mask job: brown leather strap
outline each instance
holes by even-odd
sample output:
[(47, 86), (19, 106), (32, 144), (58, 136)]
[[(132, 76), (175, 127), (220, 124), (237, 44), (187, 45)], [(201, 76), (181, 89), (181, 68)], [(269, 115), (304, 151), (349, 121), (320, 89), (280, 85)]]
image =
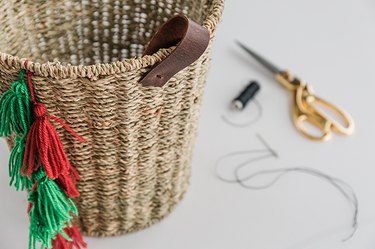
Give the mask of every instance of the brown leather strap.
[(139, 82), (144, 86), (154, 86), (161, 87), (173, 76), (178, 72), (191, 64), (199, 58), (205, 51), (208, 45), (210, 37), (208, 30), (190, 20), (185, 15), (179, 14), (174, 16), (165, 23), (153, 37), (142, 55), (150, 55), (162, 48), (168, 48), (172, 46), (177, 45), (175, 49), (163, 60), (157, 64), (147, 73), (143, 77)]

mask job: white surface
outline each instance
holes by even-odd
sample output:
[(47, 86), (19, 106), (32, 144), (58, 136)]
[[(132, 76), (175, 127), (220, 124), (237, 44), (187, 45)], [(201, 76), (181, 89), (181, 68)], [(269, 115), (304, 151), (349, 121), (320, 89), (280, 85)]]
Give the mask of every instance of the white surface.
[[(144, 231), (121, 237), (106, 239), (87, 239), (90, 249), (145, 248), (181, 249), (204, 248), (226, 249), (230, 248), (283, 249), (313, 248), (318, 249), (369, 249), (375, 247), (375, 161), (374, 156), (375, 120), (374, 116), (375, 64), (375, 2), (371, 0), (318, 0), (312, 1), (290, 0), (262, 0), (240, 1), (227, 1), (224, 18), (218, 33), (213, 55), (213, 60), (205, 96), (194, 160), (192, 184), (184, 200), (170, 216), (160, 223)], [(325, 144), (308, 141), (296, 131), (290, 119), (290, 94), (275, 83), (266, 71), (246, 56), (234, 43), (235, 38), (244, 42), (279, 65), (288, 68), (310, 82), (319, 95), (345, 108), (355, 119), (357, 127), (354, 137), (334, 137), (333, 141)], [(238, 185), (223, 183), (213, 175), (213, 165), (217, 158), (230, 151), (262, 148), (255, 136), (259, 132), (280, 155), (280, 159), (271, 159), (254, 166), (254, 170), (293, 166), (306, 166), (318, 169), (347, 181), (356, 190), (360, 205), (359, 228), (354, 238), (342, 244), (341, 239), (350, 232), (350, 226), (352, 210), (344, 198), (333, 188), (321, 180), (309, 176), (296, 174), (288, 175), (272, 188), (260, 191), (245, 190)], [(0, 190), (0, 249), (22, 249), (27, 247), (27, 218), (25, 214), (26, 196), (8, 187), (7, 164), (9, 154), (3, 141), (1, 145)], [(251, 127), (239, 129), (230, 127), (222, 121), (221, 116), (226, 110), (228, 103), (250, 79), (258, 79), (263, 87), (258, 98), (264, 109), (264, 114), (261, 120)]]

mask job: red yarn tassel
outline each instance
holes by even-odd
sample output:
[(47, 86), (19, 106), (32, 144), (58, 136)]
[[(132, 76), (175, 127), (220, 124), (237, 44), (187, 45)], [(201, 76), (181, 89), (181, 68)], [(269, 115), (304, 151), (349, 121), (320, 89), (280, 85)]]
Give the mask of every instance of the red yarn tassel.
[(77, 197), (80, 195), (77, 189), (76, 188), (76, 181), (80, 181), (80, 177), (77, 171), (72, 167), (68, 173), (66, 174), (60, 174), (56, 181), (63, 191), (70, 197)]
[[(53, 120), (59, 123), (68, 131), (77, 138), (81, 142), (86, 141), (80, 136), (62, 120), (58, 117), (47, 115), (47, 111), (45, 105), (36, 101), (31, 81), (31, 72), (28, 70), (27, 77), (27, 81), (33, 105), (34, 119), (35, 119), (30, 128), (27, 138), (23, 163), (22, 168), (22, 176), (27, 175), (30, 179), (32, 172), (38, 171), (38, 169), (42, 164), (48, 178), (58, 178), (62, 174), (69, 175), (72, 167), (69, 162), (64, 150), (63, 145), (56, 130), (49, 120)], [(69, 182), (66, 179), (65, 182)]]
[(56, 239), (54, 239), (52, 243), (53, 247), (51, 248), (56, 249), (82, 249), (87, 248), (87, 244), (84, 241), (77, 227), (73, 224), (72, 227), (67, 227), (63, 230), (71, 239), (71, 241), (66, 240), (61, 234), (57, 234)]
[(57, 121), (78, 139), (83, 142), (85, 140), (77, 134), (66, 124), (60, 119), (56, 117), (47, 115), (45, 106), (40, 103), (34, 103), (33, 109), (34, 109), (35, 120), (32, 125), (28, 134), (26, 143), (25, 152), (22, 170), (22, 174), (31, 177), (32, 172), (37, 171), (41, 164), (42, 165), (47, 175), (50, 179), (59, 177), (60, 174), (68, 173), (72, 166), (71, 166), (63, 148), (63, 145), (56, 130), (49, 120), (51, 119)]

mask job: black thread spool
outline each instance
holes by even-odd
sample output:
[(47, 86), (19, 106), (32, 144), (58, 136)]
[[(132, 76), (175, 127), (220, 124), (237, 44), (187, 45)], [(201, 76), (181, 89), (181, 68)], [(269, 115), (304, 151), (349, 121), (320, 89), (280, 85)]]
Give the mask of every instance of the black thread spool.
[(257, 93), (260, 89), (260, 86), (257, 81), (251, 81), (247, 86), (232, 102), (232, 107), (237, 110), (243, 110), (250, 101), (250, 100), (254, 98)]

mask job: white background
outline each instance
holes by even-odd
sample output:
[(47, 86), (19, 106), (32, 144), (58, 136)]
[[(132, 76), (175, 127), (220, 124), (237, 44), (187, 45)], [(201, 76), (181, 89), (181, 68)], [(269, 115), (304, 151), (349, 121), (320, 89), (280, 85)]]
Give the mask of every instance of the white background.
[[(374, 157), (375, 119), (375, 72), (375, 0), (259, 0), (235, 1), (227, 1), (223, 21), (218, 32), (213, 54), (213, 59), (203, 105), (198, 138), (195, 150), (191, 187), (184, 199), (172, 214), (159, 224), (140, 232), (110, 239), (87, 239), (90, 249), (145, 248), (162, 249), (176, 248), (255, 249), (334, 249), (338, 248), (365, 249), (375, 248), (375, 161)], [(350, 137), (335, 137), (332, 141), (324, 144), (307, 140), (296, 131), (290, 118), (291, 104), (291, 95), (276, 83), (266, 71), (242, 52), (234, 43), (235, 39), (244, 42), (279, 65), (290, 69), (312, 84), (317, 94), (343, 107), (351, 113), (356, 122), (356, 133)], [(224, 154), (238, 150), (262, 149), (262, 145), (256, 138), (255, 133), (260, 133), (279, 154), (280, 159), (270, 159), (249, 167), (249, 173), (262, 169), (298, 166), (312, 167), (344, 180), (353, 187), (359, 197), (359, 230), (352, 239), (344, 243), (340, 240), (350, 233), (352, 208), (340, 193), (330, 185), (320, 179), (301, 174), (289, 174), (270, 189), (257, 191), (244, 189), (238, 185), (225, 183), (216, 178), (213, 171), (215, 161)], [(9, 153), (3, 141), (0, 150), (0, 249), (22, 249), (27, 247), (28, 222), (25, 212), (26, 198), (24, 193), (18, 193), (8, 186), (7, 165)], [(228, 113), (228, 104), (250, 79), (258, 79), (263, 88), (257, 98), (263, 107), (264, 115), (255, 125), (245, 128), (233, 128), (222, 121), (221, 115)], [(250, 118), (257, 110), (251, 104), (241, 117)], [(267, 178), (261, 178), (257, 182), (267, 182)]]

